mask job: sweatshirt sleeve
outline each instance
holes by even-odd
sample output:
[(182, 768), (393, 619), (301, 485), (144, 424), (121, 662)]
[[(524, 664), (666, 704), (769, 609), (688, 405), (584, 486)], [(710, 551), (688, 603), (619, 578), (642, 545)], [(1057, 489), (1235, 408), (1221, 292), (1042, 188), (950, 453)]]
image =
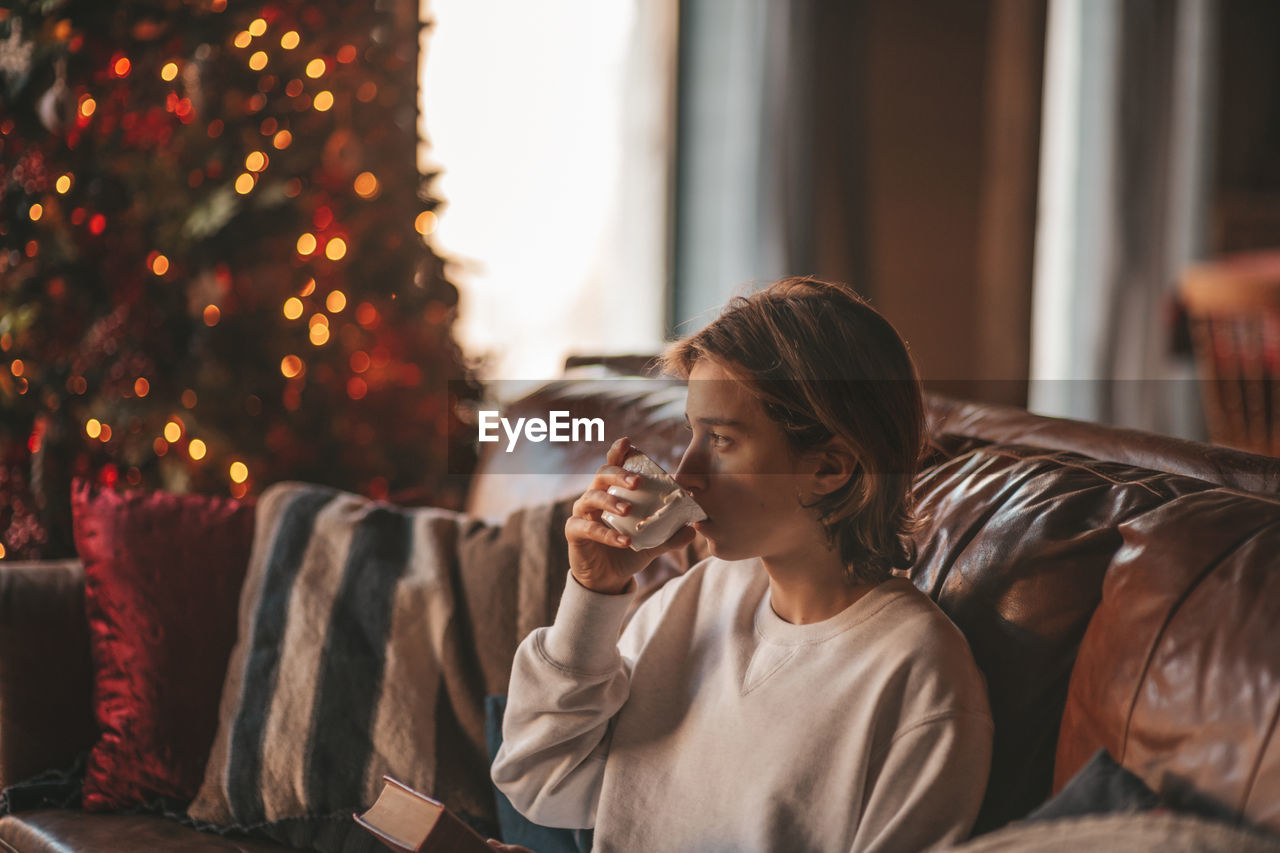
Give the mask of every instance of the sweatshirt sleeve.
[(629, 594), (607, 595), (587, 590), (570, 575), (553, 625), (535, 630), (520, 644), (514, 660), (503, 730), (503, 742), (491, 768), (492, 780), (522, 814), (541, 825), (582, 829), (593, 826), (608, 748), (607, 735), (610, 722), (628, 698), (631, 662), (623, 657), (617, 647), (620, 629), (634, 594), (634, 581)]
[(949, 847), (966, 839), (976, 818), (984, 796), (990, 765), (993, 729), (989, 714), (972, 711), (953, 711), (919, 723), (899, 732), (885, 753), (874, 778), (868, 780), (869, 793), (856, 834), (853, 850), (861, 851), (931, 850)]

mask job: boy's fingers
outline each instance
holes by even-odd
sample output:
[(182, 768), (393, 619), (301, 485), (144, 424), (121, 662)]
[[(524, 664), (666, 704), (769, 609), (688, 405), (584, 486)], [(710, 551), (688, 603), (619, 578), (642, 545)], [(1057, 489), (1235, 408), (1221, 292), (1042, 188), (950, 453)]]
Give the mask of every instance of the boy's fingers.
[(608, 464), (620, 466), (629, 454), (631, 449), (630, 437), (624, 436), (615, 441), (611, 446), (606, 457)]

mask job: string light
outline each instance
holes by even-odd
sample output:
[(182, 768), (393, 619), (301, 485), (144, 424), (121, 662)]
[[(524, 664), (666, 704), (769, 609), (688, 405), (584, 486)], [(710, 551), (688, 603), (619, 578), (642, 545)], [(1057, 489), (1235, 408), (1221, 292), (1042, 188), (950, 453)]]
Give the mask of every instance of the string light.
[(245, 168), (251, 172), (260, 172), (265, 168), (268, 162), (266, 155), (260, 151), (253, 151), (246, 157)]
[(314, 293), (316, 286), (316, 282), (314, 278), (310, 278), (300, 291), (298, 295), (301, 297), (306, 297)]
[(161, 457), (167, 454), (169, 445), (163, 437), (157, 437), (153, 442), (153, 451), (157, 457)]
[(301, 359), (297, 356), (291, 354), (284, 357), (281, 362), (281, 372), (284, 377), (290, 379), (295, 378), (303, 372), (304, 365)]
[(157, 253), (154, 257), (151, 263), (151, 269), (154, 274), (158, 276), (162, 276), (166, 274), (170, 267), (170, 263), (165, 255)]
[(253, 53), (250, 57), (248, 63), (251, 70), (260, 71), (266, 67), (268, 61), (268, 57), (265, 51), (260, 50)]
[(32, 221), (39, 221), (43, 214), (43, 207), (39, 202), (31, 205), (29, 212), (29, 216)]
[(282, 309), (285, 317), (290, 320), (296, 320), (301, 317), (304, 309), (302, 301), (296, 297), (290, 297), (285, 301)]
[(109, 442), (112, 436), (112, 428), (107, 424), (103, 423), (101, 426), (101, 430), (99, 438), (103, 443)]
[(252, 21), (248, 28), (248, 32), (254, 37), (259, 37), (265, 34), (267, 27), (267, 23), (264, 18), (259, 17)]
[(345, 294), (339, 290), (334, 290), (328, 296), (326, 300), (326, 308), (331, 313), (339, 313), (345, 309), (347, 301)]
[(274, 136), (272, 144), (278, 150), (282, 150), (288, 147), (292, 141), (292, 134), (287, 130), (281, 130)]
[(295, 31), (291, 30), (284, 33), (281, 37), (280, 44), (283, 49), (288, 50), (295, 49), (300, 43), (300, 39), (299, 34)]
[(347, 392), (349, 397), (353, 400), (359, 400), (366, 396), (368, 390), (368, 386), (365, 380), (359, 377), (351, 377), (347, 383)]
[(91, 439), (98, 439), (102, 432), (102, 426), (101, 422), (94, 418), (89, 418), (85, 425), (85, 434)]
[(137, 397), (144, 398), (149, 394), (150, 388), (149, 381), (143, 377), (139, 377), (134, 384), (134, 392)]
[(175, 443), (180, 440), (184, 431), (184, 425), (181, 420), (176, 417), (167, 422), (163, 430), (163, 435), (166, 441), (170, 443)]
[(326, 257), (333, 261), (341, 260), (346, 254), (347, 250), (346, 242), (340, 237), (335, 237), (328, 241), (325, 250)]
[(20, 359), (14, 359), (10, 367), (12, 375), (16, 377), (20, 377), (24, 375), (25, 369), (24, 362)]
[(177, 78), (179, 68), (176, 62), (171, 61), (164, 64), (161, 69), (160, 74), (161, 79), (166, 82), (171, 82)]
[(334, 101), (333, 93), (327, 90), (323, 90), (314, 96), (313, 106), (318, 111), (325, 112), (332, 108)]
[(317, 242), (315, 236), (309, 233), (304, 233), (298, 238), (296, 247), (299, 255), (306, 256), (311, 255), (315, 250), (317, 246)]
[(66, 194), (70, 189), (72, 185), (72, 178), (69, 174), (65, 174), (60, 176), (55, 183), (55, 189), (60, 194)]
[(356, 178), (353, 186), (356, 193), (363, 198), (369, 199), (373, 197), (377, 194), (379, 187), (377, 179), (371, 172), (366, 171), (359, 174)]
[(229, 472), (229, 476), (234, 483), (244, 483), (248, 478), (248, 467), (242, 462), (238, 460), (230, 464)]
[(96, 102), (92, 97), (84, 96), (81, 101), (79, 107), (80, 114), (85, 118), (92, 116), (96, 109)]
[(429, 211), (423, 211), (416, 217), (414, 225), (416, 232), (423, 236), (426, 236), (432, 233), (437, 228), (438, 219), (435, 212)]
[(203, 459), (208, 451), (206, 445), (201, 439), (192, 439), (188, 447), (188, 452), (192, 460), (199, 461)]
[(247, 172), (242, 174), (236, 179), (235, 186), (236, 192), (242, 195), (247, 195), (255, 186), (256, 180), (253, 174)]
[(112, 70), (116, 77), (122, 79), (128, 76), (133, 68), (131, 62), (127, 57), (121, 56), (113, 62)]
[(246, 30), (237, 34), (233, 42), (236, 47), (242, 49), (248, 47), (252, 41), (252, 34)]
[(355, 60), (357, 53), (355, 46), (348, 44), (341, 47), (336, 54), (336, 58), (339, 63), (348, 64)]
[(362, 350), (358, 350), (350, 356), (349, 363), (354, 373), (364, 373), (369, 369), (371, 361), (368, 353)]
[(305, 69), (306, 75), (313, 79), (319, 79), (325, 72), (327, 67), (324, 58), (315, 58), (309, 61)]
[(210, 304), (205, 307), (203, 314), (203, 320), (206, 326), (211, 327), (216, 326), (220, 320), (220, 310), (217, 305)]

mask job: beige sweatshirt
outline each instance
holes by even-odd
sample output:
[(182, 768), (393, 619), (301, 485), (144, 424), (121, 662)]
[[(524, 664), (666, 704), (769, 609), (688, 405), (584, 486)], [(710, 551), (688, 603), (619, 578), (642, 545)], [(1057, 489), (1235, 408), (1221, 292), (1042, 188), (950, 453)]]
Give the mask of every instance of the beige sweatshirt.
[(596, 851), (915, 851), (965, 839), (980, 806), (989, 769), (992, 727), (985, 686), (962, 634), (932, 602), (905, 579), (886, 581), (830, 620), (799, 626), (782, 621), (771, 609), (767, 575), (759, 559), (728, 563), (711, 557), (667, 585), (640, 609), (617, 641), (630, 596), (597, 595), (569, 579), (554, 624), (530, 634), (518, 649), (511, 680), (502, 747), (492, 768), (493, 780), (523, 814), (543, 825), (595, 829)]

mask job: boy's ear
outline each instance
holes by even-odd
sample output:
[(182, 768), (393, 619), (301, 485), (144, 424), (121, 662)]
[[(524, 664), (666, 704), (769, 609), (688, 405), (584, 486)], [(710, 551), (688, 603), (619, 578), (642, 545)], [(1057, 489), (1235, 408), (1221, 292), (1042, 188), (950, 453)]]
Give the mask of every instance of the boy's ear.
[(845, 485), (857, 472), (859, 465), (858, 457), (845, 442), (839, 438), (832, 438), (823, 445), (811, 451), (814, 460), (813, 477), (813, 495), (822, 496), (833, 493)]

